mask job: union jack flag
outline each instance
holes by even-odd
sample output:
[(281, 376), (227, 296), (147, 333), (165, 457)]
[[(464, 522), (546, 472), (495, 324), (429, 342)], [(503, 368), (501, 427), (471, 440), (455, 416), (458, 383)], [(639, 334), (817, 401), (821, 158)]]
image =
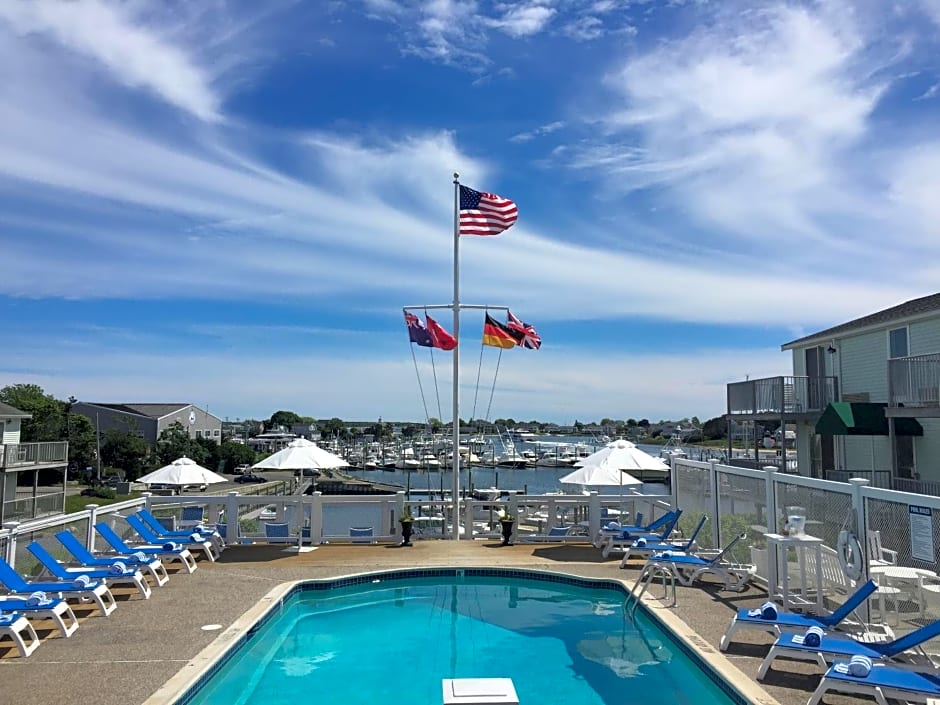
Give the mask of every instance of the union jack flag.
[(507, 311), (507, 326), (515, 337), (517, 346), (521, 346), (530, 349), (540, 349), (542, 343), (541, 338), (533, 326), (524, 322), (509, 311)]

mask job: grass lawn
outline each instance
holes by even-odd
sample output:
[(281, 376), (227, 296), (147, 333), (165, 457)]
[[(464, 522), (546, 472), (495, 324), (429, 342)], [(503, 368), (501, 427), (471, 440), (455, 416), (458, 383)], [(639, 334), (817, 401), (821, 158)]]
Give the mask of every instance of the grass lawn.
[(99, 497), (89, 496), (71, 495), (66, 497), (65, 506), (65, 513), (70, 513), (83, 511), (88, 504), (95, 504), (103, 506), (140, 497), (140, 493), (135, 492), (128, 495), (120, 495), (113, 499), (108, 499)]

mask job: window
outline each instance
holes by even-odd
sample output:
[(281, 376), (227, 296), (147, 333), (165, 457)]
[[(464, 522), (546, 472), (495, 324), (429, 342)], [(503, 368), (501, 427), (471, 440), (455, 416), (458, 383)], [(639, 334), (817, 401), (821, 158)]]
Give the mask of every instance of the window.
[(220, 429), (214, 429), (213, 431), (213, 435), (217, 437), (220, 436), (221, 432)]
[(889, 358), (893, 359), (905, 357), (909, 356), (908, 337), (908, 329), (904, 327), (890, 330), (888, 334), (889, 338)]
[(196, 429), (195, 432), (196, 437), (202, 437), (203, 433), (201, 429)]

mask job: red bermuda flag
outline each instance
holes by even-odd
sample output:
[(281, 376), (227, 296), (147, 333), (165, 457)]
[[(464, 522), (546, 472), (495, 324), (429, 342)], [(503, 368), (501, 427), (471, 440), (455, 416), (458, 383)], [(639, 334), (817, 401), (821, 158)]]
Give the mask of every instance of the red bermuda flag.
[(425, 314), (428, 329), (434, 347), (447, 351), (453, 350), (457, 346), (457, 342), (456, 338), (444, 329), (436, 320)]

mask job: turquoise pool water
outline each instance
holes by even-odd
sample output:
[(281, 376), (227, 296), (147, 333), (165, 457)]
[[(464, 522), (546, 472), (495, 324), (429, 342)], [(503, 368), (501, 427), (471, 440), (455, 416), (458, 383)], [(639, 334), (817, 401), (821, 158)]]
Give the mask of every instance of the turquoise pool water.
[(441, 679), (449, 678), (511, 677), (521, 703), (597, 705), (736, 703), (730, 696), (639, 609), (634, 620), (624, 611), (624, 593), (612, 587), (586, 587), (514, 577), (459, 574), (412, 579), (378, 580), (354, 586), (298, 592), (285, 601), (282, 609), (254, 632), (238, 650), (187, 702), (198, 705), (294, 705), (310, 703), (437, 705), (442, 702)]

